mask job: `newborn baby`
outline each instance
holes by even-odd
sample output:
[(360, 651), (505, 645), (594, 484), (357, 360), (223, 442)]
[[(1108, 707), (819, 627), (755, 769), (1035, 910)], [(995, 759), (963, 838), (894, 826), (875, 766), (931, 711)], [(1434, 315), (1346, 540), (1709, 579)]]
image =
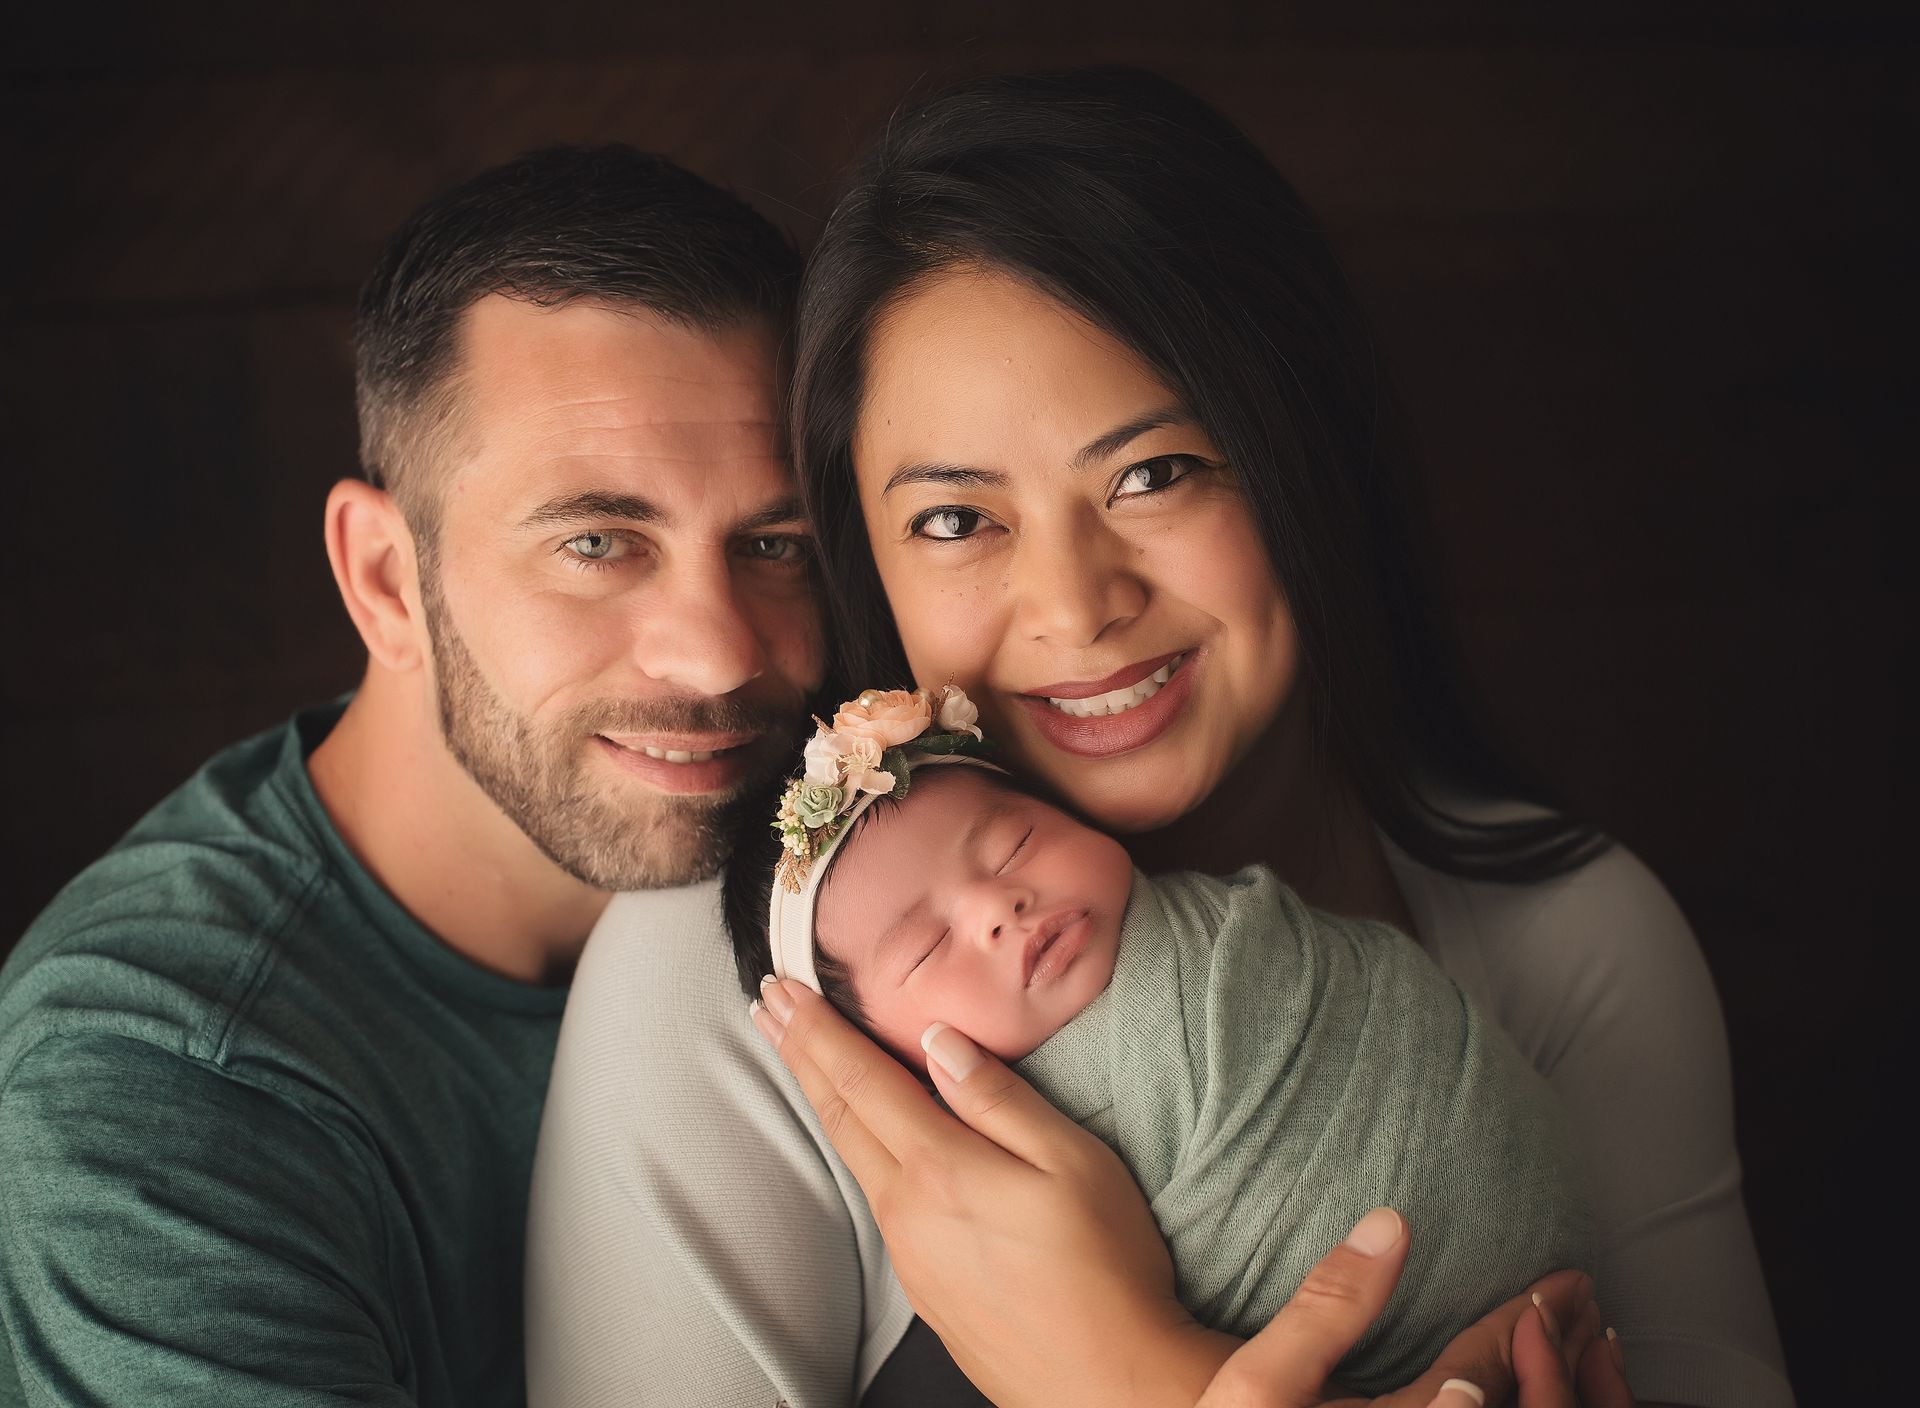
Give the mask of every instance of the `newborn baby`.
[[(807, 981), (924, 1076), (920, 1033), (939, 1020), (1012, 1063), (1062, 1111), (1109, 1143), (1135, 1173), (1169, 1246), (1182, 1302), (1204, 1323), (1245, 1337), (1262, 1328), (1322, 1254), (1373, 1206), (1396, 1207), (1411, 1225), (1410, 1260), (1389, 1308), (1341, 1366), (1342, 1381), (1370, 1393), (1412, 1380), (1462, 1328), (1545, 1272), (1586, 1263), (1589, 1226), (1557, 1106), (1539, 1076), (1407, 937), (1384, 925), (1343, 920), (1309, 909), (1262, 867), (1221, 880), (1192, 873), (1151, 878), (1134, 871), (1122, 845), (1024, 791), (1004, 772), (977, 761), (972, 711), (952, 688), (927, 699), (919, 732), (861, 740), (862, 703), (921, 697), (864, 694), (809, 743), (809, 777), (790, 785), (775, 830), (781, 858), (739, 850), (726, 880), (727, 910), (743, 982), (753, 995), (767, 970)], [(832, 783), (817, 756), (851, 740), (860, 757)], [(824, 792), (803, 805), (807, 787), (840, 787), (840, 810)]]

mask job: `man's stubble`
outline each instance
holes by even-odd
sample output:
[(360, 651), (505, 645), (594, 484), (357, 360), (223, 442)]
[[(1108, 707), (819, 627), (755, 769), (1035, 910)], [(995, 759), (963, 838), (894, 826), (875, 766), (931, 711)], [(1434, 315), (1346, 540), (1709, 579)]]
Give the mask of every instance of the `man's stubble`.
[[(558, 866), (590, 887), (611, 891), (665, 888), (693, 882), (714, 873), (725, 859), (733, 806), (750, 797), (796, 753), (800, 712), (798, 695), (780, 707), (734, 697), (595, 701), (541, 728), (515, 712), (491, 687), (451, 619), (431, 556), (421, 562), (421, 592), (435, 671), (437, 704), (442, 734), (453, 757), (502, 812)], [(586, 751), (602, 732), (651, 732), (751, 732), (763, 735), (762, 762), (744, 785), (724, 796), (679, 797), (628, 789), (632, 801), (611, 796), (606, 783), (595, 786)]]

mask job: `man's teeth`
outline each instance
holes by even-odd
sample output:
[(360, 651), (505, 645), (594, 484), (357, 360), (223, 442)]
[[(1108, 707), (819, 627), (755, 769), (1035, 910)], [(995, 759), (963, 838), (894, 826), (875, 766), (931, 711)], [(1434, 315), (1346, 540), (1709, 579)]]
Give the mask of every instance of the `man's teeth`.
[(1108, 716), (1122, 714), (1144, 702), (1160, 690), (1185, 660), (1182, 654), (1136, 684), (1100, 695), (1077, 699), (1048, 698), (1048, 704), (1073, 717)]
[(644, 744), (640, 749), (648, 757), (679, 764), (704, 762), (712, 759), (716, 753), (712, 751), (690, 751), (661, 749)]

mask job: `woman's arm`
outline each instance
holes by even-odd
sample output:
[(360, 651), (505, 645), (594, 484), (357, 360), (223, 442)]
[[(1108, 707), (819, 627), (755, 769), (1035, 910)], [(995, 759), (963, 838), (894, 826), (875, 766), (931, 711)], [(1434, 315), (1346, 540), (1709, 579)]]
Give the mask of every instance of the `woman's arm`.
[[(1166, 1251), (1131, 1175), (1106, 1146), (1055, 1111), (1009, 1069), (950, 1028), (929, 1030), (930, 1073), (953, 1115), (941, 1110), (913, 1077), (810, 991), (795, 982), (770, 984), (754, 1021), (792, 1069), (846, 1163), (865, 1189), (909, 1298), (977, 1386), (1003, 1408), (1039, 1405), (1193, 1404), (1212, 1387), (1209, 1405), (1318, 1403), (1326, 1374), (1383, 1306), (1406, 1255), (1406, 1232), (1395, 1216), (1391, 1238), (1380, 1238), (1373, 1215), (1319, 1267), (1266, 1331), (1245, 1346), (1196, 1324), (1175, 1299)], [(1515, 1325), (1527, 1303), (1517, 1302), (1494, 1312), (1455, 1341), (1427, 1376), (1386, 1402), (1415, 1408), (1431, 1400), (1446, 1376), (1474, 1377), (1498, 1403), (1512, 1380)], [(1591, 1342), (1598, 1324), (1579, 1304), (1586, 1278), (1569, 1274), (1542, 1284), (1564, 1320)], [(1522, 1362), (1523, 1406), (1561, 1408), (1573, 1399), (1542, 1396), (1556, 1390)], [(1376, 1293), (1378, 1302), (1357, 1319), (1354, 1307)], [(1620, 1399), (1594, 1401), (1587, 1408), (1615, 1408)]]
[[(1715, 1408), (1787, 1408), (1792, 1403), (1763, 1277), (1742, 1200), (1727, 1043), (1715, 987), (1689, 925), (1657, 879), (1624, 848), (1616, 848), (1575, 874), (1539, 886), (1461, 886), (1468, 922), (1446, 925), (1453, 947), (1434, 954), (1507, 1029), (1560, 1097), (1590, 1172), (1600, 1239), (1595, 1275), (1615, 1316), (1633, 1383), (1650, 1400)], [(1479, 968), (1479, 989), (1458, 970)], [(1461, 954), (1462, 934), (1470, 936), (1474, 953)]]
[(856, 1189), (829, 1149), (793, 1079), (749, 1026), (711, 886), (616, 897), (593, 935), (575, 977), (550, 1083), (530, 1197), (526, 1296), (529, 1397), (533, 1408), (589, 1408), (636, 1403), (789, 1403), (794, 1408), (848, 1408), (911, 1319)]

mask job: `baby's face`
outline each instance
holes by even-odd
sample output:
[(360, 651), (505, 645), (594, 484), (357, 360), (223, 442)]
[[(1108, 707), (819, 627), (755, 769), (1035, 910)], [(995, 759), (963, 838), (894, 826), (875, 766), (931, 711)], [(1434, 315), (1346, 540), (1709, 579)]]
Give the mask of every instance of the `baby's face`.
[(924, 1071), (920, 1035), (931, 1022), (946, 1022), (1007, 1061), (1030, 1053), (1087, 1005), (1111, 981), (1132, 866), (1121, 844), (1042, 802), (1011, 790), (980, 769), (962, 765), (930, 767), (916, 773), (903, 803), (871, 813), (835, 858), (816, 905), (816, 939), (823, 951), (847, 967), (873, 1030), (905, 1060)]

